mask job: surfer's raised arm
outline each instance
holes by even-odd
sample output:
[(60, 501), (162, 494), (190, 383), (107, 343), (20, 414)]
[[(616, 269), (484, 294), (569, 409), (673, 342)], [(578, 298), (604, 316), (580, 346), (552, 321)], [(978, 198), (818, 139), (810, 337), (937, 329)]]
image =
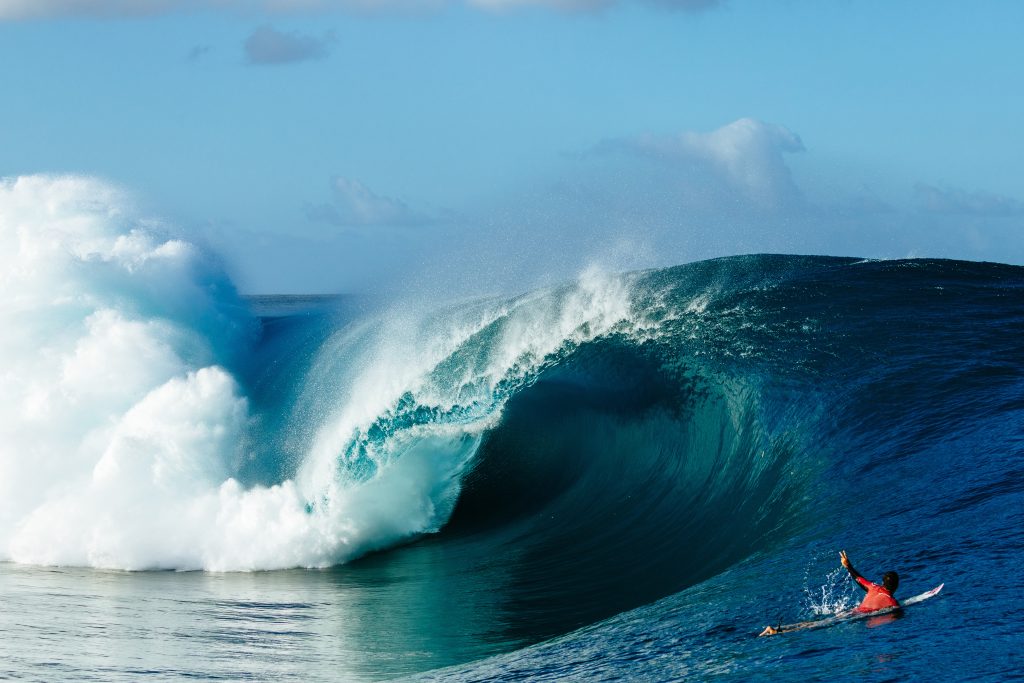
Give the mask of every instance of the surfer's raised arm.
[(861, 583), (862, 582), (857, 580), (863, 577), (854, 568), (849, 560), (845, 550), (841, 550), (840, 553), (841, 562), (844, 568), (846, 568), (859, 587), (866, 591), (869, 589)]

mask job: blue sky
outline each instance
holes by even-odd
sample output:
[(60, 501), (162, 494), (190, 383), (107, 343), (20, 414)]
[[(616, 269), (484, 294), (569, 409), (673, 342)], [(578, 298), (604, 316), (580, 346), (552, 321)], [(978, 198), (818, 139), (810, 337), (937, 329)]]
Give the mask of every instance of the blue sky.
[(279, 293), (433, 287), (445, 292), (519, 289), (568, 277), (593, 260), (618, 269), (667, 265), (715, 256), (762, 251), (889, 257), (936, 256), (1024, 263), (1023, 3), (817, 0), (582, 0), (396, 1), (94, 0), (0, 0), (0, 177), (47, 172), (95, 175), (127, 188), (144, 208), (219, 251), (243, 291)]

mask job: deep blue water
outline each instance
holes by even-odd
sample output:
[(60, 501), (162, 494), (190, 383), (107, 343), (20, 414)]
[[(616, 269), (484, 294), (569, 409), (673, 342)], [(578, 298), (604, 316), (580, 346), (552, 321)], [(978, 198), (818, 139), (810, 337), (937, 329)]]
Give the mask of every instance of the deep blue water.
[[(934, 260), (876, 261), (817, 257), (746, 256), (577, 283), (513, 299), (440, 305), (431, 311), (373, 313), (349, 300), (252, 300), (260, 327), (250, 348), (229, 365), (249, 402), (251, 451), (232, 473), (244, 488), (315, 478), (308, 464), (325, 451), (343, 491), (371, 491), (354, 509), (403, 506), (414, 489), (431, 511), (418, 530), (397, 531), (374, 515), (353, 556), (334, 549), (337, 567), (256, 572), (131, 572), (0, 564), (0, 659), (11, 673), (32, 678), (373, 680), (406, 676), (436, 680), (816, 680), (854, 676), (862, 680), (1004, 680), (1024, 677), (1024, 574), (1018, 569), (1024, 554), (1024, 267)], [(892, 568), (901, 574), (900, 598), (946, 583), (943, 593), (892, 618), (853, 621), (825, 629), (757, 639), (764, 625), (811, 619), (852, 605), (860, 593), (837, 567), (841, 548), (870, 579)], [(396, 381), (381, 409), (356, 421), (337, 418), (372, 393)], [(339, 491), (311, 496), (306, 488), (306, 515), (330, 516), (339, 506)], [(325, 424), (354, 425), (324, 449)], [(416, 463), (415, 476), (392, 479), (402, 463)], [(319, 546), (307, 551), (310, 567), (324, 564)]]

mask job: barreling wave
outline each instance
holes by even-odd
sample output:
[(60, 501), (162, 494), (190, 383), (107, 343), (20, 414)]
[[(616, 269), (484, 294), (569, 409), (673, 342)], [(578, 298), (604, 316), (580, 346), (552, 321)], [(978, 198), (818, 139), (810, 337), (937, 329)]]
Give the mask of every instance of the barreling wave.
[[(0, 218), (4, 251), (4, 388), (0, 557), (17, 562), (111, 567), (234, 570), (329, 566), (443, 528), (455, 509), (465, 481), (470, 484), (453, 529), (517, 517), (516, 529), (528, 518), (558, 513), (565, 526), (526, 534), (541, 547), (580, 521), (590, 499), (687, 499), (690, 505), (650, 510), (651, 525), (728, 513), (725, 501), (739, 495), (756, 519), (771, 517), (769, 503), (777, 497), (777, 459), (757, 426), (756, 385), (730, 387), (682, 362), (672, 321), (699, 313), (709, 292), (700, 289), (682, 312), (655, 276), (585, 273), (573, 284), (518, 297), (350, 319), (303, 317), (261, 320), (250, 313), (214, 260), (157, 224), (133, 216), (121, 192), (89, 179), (33, 177), (4, 181)], [(493, 488), (487, 472), (506, 471), (522, 488)], [(610, 522), (592, 540), (611, 534), (629, 539), (638, 530)], [(538, 502), (504, 501), (528, 490)]]
[[(117, 190), (87, 179), (31, 177), (0, 184), (0, 254), (4, 295), (0, 307), (0, 560), (136, 569), (244, 570), (331, 566), (414, 541), (439, 552), (447, 571), (472, 573), (484, 592), (501, 588), (505, 608), (530, 616), (530, 636), (567, 630), (698, 583), (814, 523), (807, 500), (820, 507), (829, 494), (818, 473), (831, 466), (829, 452), (885, 430), (877, 414), (843, 408), (873, 382), (897, 382), (909, 366), (919, 382), (943, 367), (923, 360), (961, 342), (932, 324), (924, 354), (912, 314), (934, 315), (936, 301), (970, 301), (971, 314), (1002, 321), (1006, 292), (1020, 293), (1020, 271), (1000, 265), (918, 261), (878, 263), (835, 258), (749, 256), (622, 275), (590, 270), (571, 283), (514, 297), (356, 315), (333, 306), (303, 315), (258, 314), (204, 251), (133, 215)], [(931, 415), (936, 408), (908, 384), (893, 415)], [(991, 376), (975, 387), (957, 376), (959, 396), (991, 387)], [(912, 420), (882, 439), (913, 439)], [(986, 328), (1004, 336), (1021, 323), (1014, 318)], [(960, 399), (942, 419), (966, 419)], [(879, 328), (892, 337), (873, 346)]]

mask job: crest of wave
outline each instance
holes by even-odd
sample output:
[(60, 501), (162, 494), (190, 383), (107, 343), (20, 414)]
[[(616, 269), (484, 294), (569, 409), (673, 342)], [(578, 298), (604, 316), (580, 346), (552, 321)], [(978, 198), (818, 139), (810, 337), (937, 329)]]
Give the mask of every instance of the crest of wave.
[[(345, 364), (358, 370), (339, 385), (314, 392), (314, 437), (296, 477), (269, 487), (243, 487), (235, 477), (259, 431), (233, 369), (242, 366), (259, 330), (217, 261), (189, 242), (172, 237), (165, 225), (141, 218), (124, 192), (92, 177), (28, 176), (0, 181), (0, 561), (139, 569), (156, 568), (238, 570), (330, 565), (439, 527), (451, 511), (461, 471), (487, 421), (403, 435), (369, 479), (345, 476), (346, 441), (357, 437), (400, 396), (439, 390), (430, 373), (464, 340), (509, 311), (500, 304), (467, 327), (389, 323), (408, 330), (402, 341), (390, 334), (356, 351), (366, 357)], [(511, 325), (483, 384), (490, 384), (530, 353), (542, 352), (558, 340), (537, 344), (528, 327), (545, 323), (525, 315), (523, 325)], [(593, 273), (580, 281), (598, 310), (577, 313), (597, 317), (596, 335), (626, 315), (620, 290), (603, 286)], [(588, 328), (561, 306), (547, 314), (561, 320), (560, 331)], [(325, 358), (337, 351), (337, 339), (325, 348)], [(443, 452), (452, 444), (462, 444), (445, 458)]]

